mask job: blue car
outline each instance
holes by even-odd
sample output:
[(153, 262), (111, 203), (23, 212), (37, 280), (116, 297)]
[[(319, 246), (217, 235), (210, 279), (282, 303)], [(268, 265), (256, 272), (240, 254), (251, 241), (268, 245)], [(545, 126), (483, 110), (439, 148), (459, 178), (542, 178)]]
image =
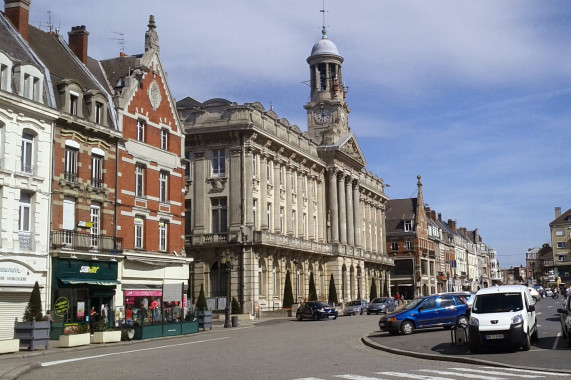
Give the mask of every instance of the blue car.
[(469, 308), (465, 300), (461, 297), (457, 295), (441, 295), (423, 296), (414, 300), (406, 305), (398, 311), (386, 315), (380, 318), (379, 322), (379, 326), (382, 331), (387, 331), (392, 334), (397, 334), (400, 332), (405, 335), (411, 334), (415, 329), (433, 327), (442, 327), (449, 328), (455, 325), (468, 325), (468, 320), (467, 311)]
[(324, 302), (316, 301), (311, 301), (309, 302), (301, 303), (299, 307), (296, 312), (296, 319), (300, 321), (305, 318), (309, 318), (315, 320), (319, 320), (325, 318), (330, 318), (335, 319), (338, 317), (338, 313), (335, 308)]

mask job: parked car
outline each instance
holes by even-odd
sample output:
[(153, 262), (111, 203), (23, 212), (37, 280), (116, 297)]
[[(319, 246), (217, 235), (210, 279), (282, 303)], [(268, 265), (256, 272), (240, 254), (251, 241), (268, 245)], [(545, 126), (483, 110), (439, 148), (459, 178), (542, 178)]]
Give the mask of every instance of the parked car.
[(407, 304), (400, 310), (381, 317), (379, 321), (379, 326), (382, 331), (387, 331), (392, 334), (396, 334), (400, 331), (403, 335), (410, 335), (415, 329), (433, 327), (442, 327), (449, 328), (455, 325), (468, 325), (468, 318), (467, 314), (468, 306), (462, 297), (450, 294), (442, 294), (426, 296), (415, 299)]
[(344, 316), (345, 315), (355, 315), (357, 314), (362, 315), (368, 304), (367, 301), (363, 300), (354, 300), (356, 301), (352, 301), (348, 302), (343, 311)]
[(539, 291), (534, 288), (530, 287), (528, 287), (528, 289), (532, 297), (535, 302), (539, 301), (541, 299), (541, 295), (540, 295)]
[(546, 298), (547, 297), (551, 297), (553, 296), (553, 292), (552, 290), (547, 288), (548, 289), (545, 289)]
[(558, 308), (557, 311), (560, 315), (560, 318), (562, 334), (567, 340), (569, 348), (571, 345), (571, 295), (567, 295), (563, 308)]
[(333, 319), (337, 319), (338, 313), (335, 308), (324, 302), (316, 301), (311, 301), (309, 302), (301, 303), (299, 307), (296, 312), (296, 318), (299, 322), (304, 318), (310, 318), (316, 320), (332, 317)]
[(471, 352), (477, 352), (483, 346), (508, 345), (514, 347), (520, 347), (524, 350), (530, 350), (531, 342), (537, 340), (538, 336), (537, 322), (534, 301), (527, 286), (521, 285), (505, 285), (482, 289), (477, 292), (471, 311), (468, 330), (468, 345)]
[(459, 296), (464, 299), (469, 307), (472, 307), (473, 302), (476, 294), (476, 292), (462, 291), (464, 292), (458, 292), (442, 293), (439, 294), (450, 294)]
[(381, 297), (373, 299), (368, 305), (367, 308), (367, 315), (370, 315), (372, 313), (378, 314), (379, 313), (384, 313), (391, 312), (395, 310), (395, 304), (394, 300), (390, 297)]

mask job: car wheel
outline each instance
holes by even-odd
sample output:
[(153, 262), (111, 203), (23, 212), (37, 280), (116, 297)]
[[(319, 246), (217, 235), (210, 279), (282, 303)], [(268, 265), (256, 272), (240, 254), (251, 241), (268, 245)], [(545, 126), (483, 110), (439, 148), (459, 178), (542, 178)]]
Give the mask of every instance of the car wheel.
[(469, 351), (472, 353), (477, 353), (479, 350), (479, 345), (477, 344), (470, 343), (468, 344), (469, 348)]
[(401, 332), (405, 335), (411, 335), (414, 330), (414, 324), (410, 321), (404, 321), (401, 325)]
[(367, 315), (370, 315), (371, 314), (368, 310), (367, 313)]
[(362, 315), (363, 313), (363, 309), (360, 309), (360, 313), (358, 314)]
[(459, 316), (456, 322), (456, 323), (458, 326), (462, 325), (466, 327), (466, 325), (467, 327), (469, 322), (467, 316), (463, 315)]
[(334, 315), (333, 318), (333, 320), (336, 320), (337, 319), (337, 315)]
[(319, 314), (315, 313), (314, 316), (314, 320), (317, 321), (320, 319), (319, 316)]
[(296, 315), (296, 319), (299, 321), (303, 320), (302, 319), (302, 317), (300, 313), (297, 313)]
[(536, 327), (534, 331), (531, 336), (531, 342), (536, 342), (538, 339), (538, 334), (537, 321), (536, 323)]
[(528, 332), (525, 337), (525, 340), (523, 345), (522, 346), (522, 350), (525, 351), (529, 351), (531, 347), (531, 345), (530, 336)]

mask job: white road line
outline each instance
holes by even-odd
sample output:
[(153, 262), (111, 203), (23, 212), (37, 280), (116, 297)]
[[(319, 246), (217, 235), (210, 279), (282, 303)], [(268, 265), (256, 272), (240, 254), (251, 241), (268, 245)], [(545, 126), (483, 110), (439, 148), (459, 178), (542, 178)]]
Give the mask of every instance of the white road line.
[[(458, 376), (462, 377), (466, 375), (465, 374), (456, 372), (446, 371), (434, 370), (422, 369), (417, 371), (433, 373), (443, 375), (447, 375)], [(488, 375), (484, 375), (470, 374), (469, 377), (471, 379), (493, 380), (504, 380), (507, 378), (501, 377), (493, 377)]]
[(192, 342), (182, 343), (163, 346), (152, 347), (148, 348), (133, 350), (125, 351), (116, 353), (112, 353), (90, 356), (78, 358), (47, 362), (39, 364), (41, 367), (45, 367), (67, 363), (72, 362), (92, 359), (111, 356), (127, 354), (128, 353), (140, 352), (165, 348), (172, 348), (170, 347), (189, 345), (214, 341), (225, 339), (227, 339), (230, 337), (220, 337), (222, 338), (217, 338)]
[(324, 380), (326, 379), (311, 377), (305, 377), (307, 378), (302, 378), (292, 379), (295, 380)]
[(344, 375), (337, 375), (333, 377), (335, 377), (352, 380), (389, 380), (376, 377), (359, 376), (359, 375), (346, 374)]
[[(510, 376), (510, 369), (506, 369), (501, 371), (499, 371), (497, 367), (495, 370), (485, 370), (465, 368), (448, 368), (450, 369), (463, 372), (469, 372), (471, 377), (472, 373), (479, 373), (493, 375), (498, 375), (502, 376), (505, 375)], [(518, 377), (525, 378), (532, 378), (545, 377), (542, 372), (542, 374), (537, 374), (533, 375), (527, 374), (518, 374)]]
[(560, 331), (557, 335), (553, 346), (552, 349), (555, 350), (558, 344), (559, 340), (559, 339), (562, 335), (562, 334)]
[[(513, 368), (509, 368), (510, 372), (519, 372), (532, 373), (544, 375), (555, 376), (562, 377), (571, 376), (570, 374), (559, 373), (555, 372), (538, 371), (523, 369)], [(498, 367), (485, 366), (481, 368), (490, 369), (498, 369)]]
[[(452, 378), (441, 377), (437, 377), (424, 375), (407, 373), (395, 372), (377, 372), (377, 374), (385, 375), (390, 376), (408, 378), (412, 379), (431, 380), (456, 380)], [(439, 371), (435, 371), (433, 372), (437, 372)]]

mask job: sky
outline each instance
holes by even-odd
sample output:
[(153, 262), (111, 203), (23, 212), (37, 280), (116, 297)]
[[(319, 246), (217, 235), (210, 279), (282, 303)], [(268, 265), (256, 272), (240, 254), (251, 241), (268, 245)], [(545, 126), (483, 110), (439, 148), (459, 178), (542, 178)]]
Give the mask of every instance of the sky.
[(350, 108), (349, 123), (367, 160), (367, 168), (388, 183), (386, 194), (392, 199), (416, 197), (417, 174), (422, 176), (424, 201), (445, 220), (451, 219), (469, 231), (477, 228), (485, 243), (497, 251), (501, 268), (524, 265), (527, 250), (550, 242), (549, 223), (555, 219), (554, 207), (561, 207), (563, 212), (571, 208), (571, 3), (567, 1), (483, 0), (476, 2), (449, 0), (414, 1), (402, 0), (209, 0), (123, 1), (31, 0), (30, 23), (47, 31), (50, 25), (66, 37), (72, 26), (85, 25), (90, 34), (88, 54), (97, 59), (115, 58), (123, 48), (126, 55), (144, 52), (144, 37), (150, 14), (155, 16), (162, 63), (168, 74), (170, 89), (177, 100), (189, 96), (201, 102), (217, 97), (240, 103), (257, 101), (306, 132), (307, 128), (305, 104), (309, 99), (309, 68), (306, 61), (314, 44), (321, 38), (321, 27), (327, 26), (327, 38), (335, 43), (343, 57), (343, 79), (349, 88), (346, 100)]

